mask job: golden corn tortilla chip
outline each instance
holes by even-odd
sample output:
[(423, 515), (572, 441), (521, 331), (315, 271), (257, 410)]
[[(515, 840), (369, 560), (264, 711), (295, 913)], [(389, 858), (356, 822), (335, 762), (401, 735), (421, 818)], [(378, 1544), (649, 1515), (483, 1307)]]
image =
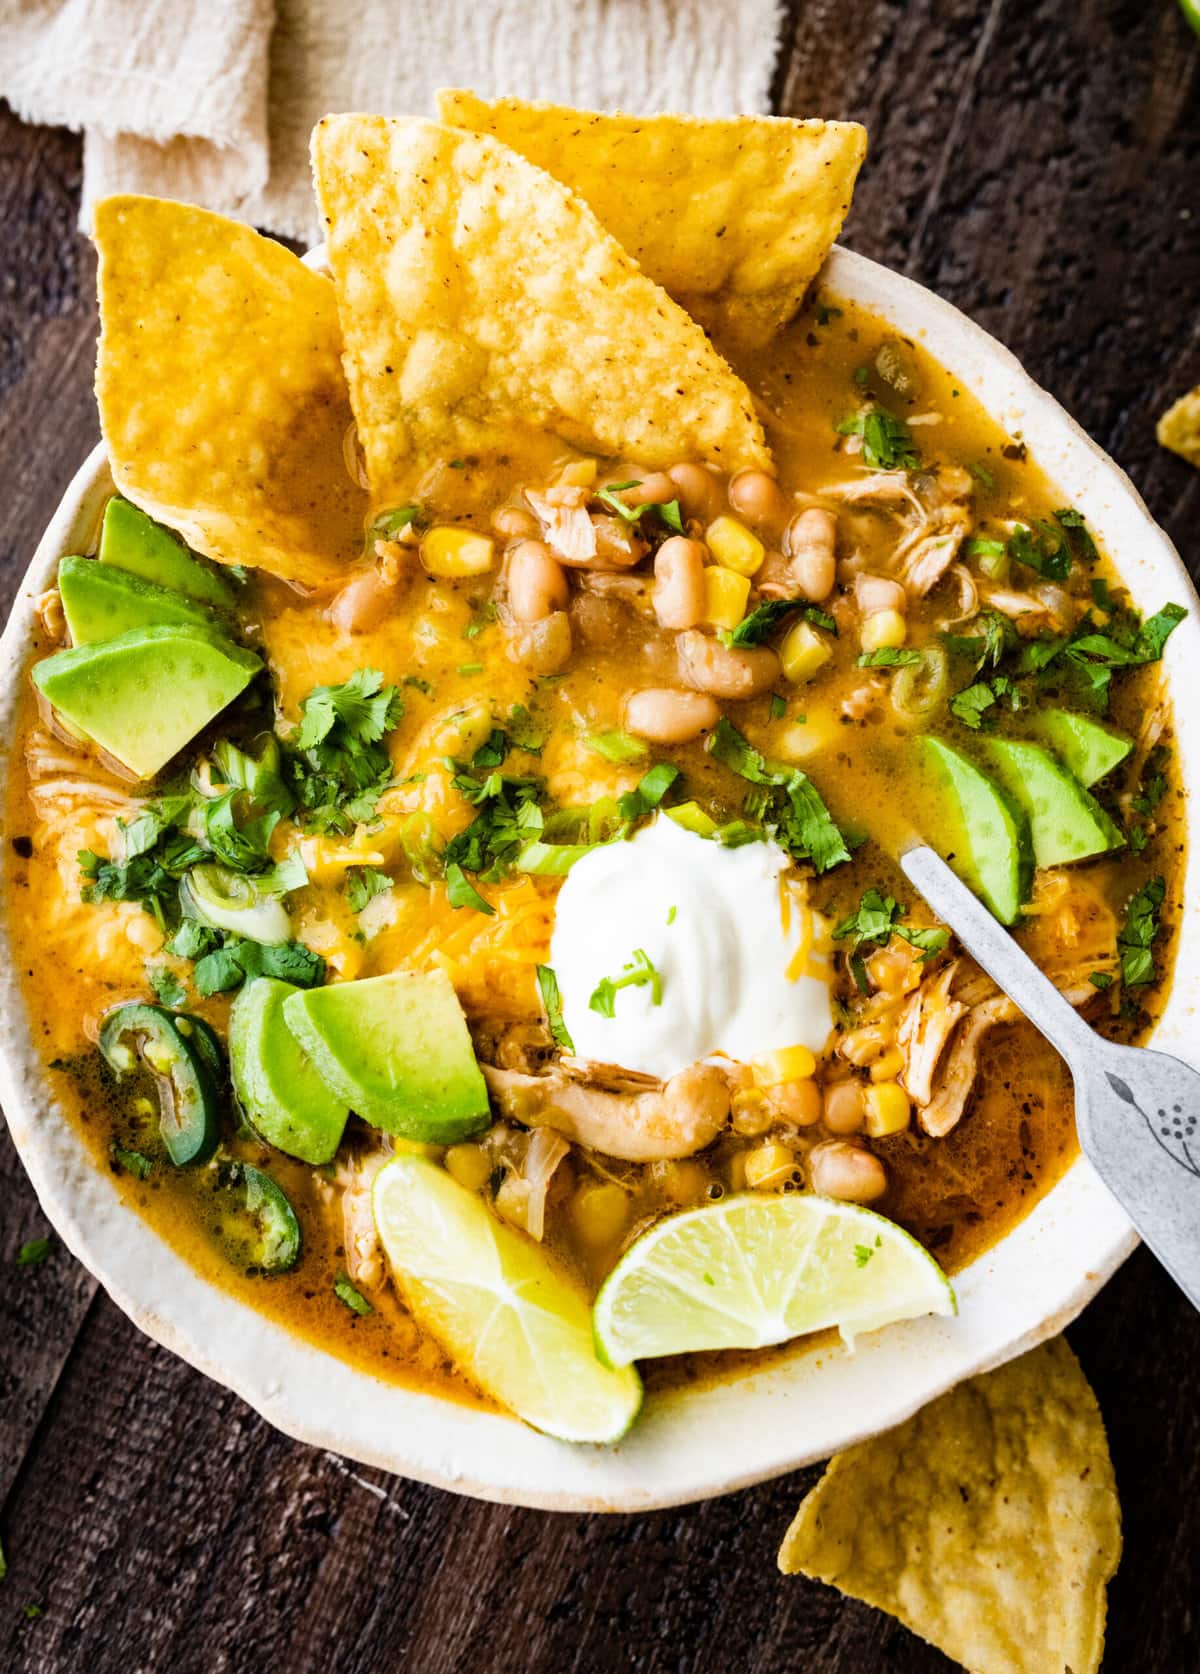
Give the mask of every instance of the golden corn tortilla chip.
[(435, 462), (513, 451), (522, 433), (550, 432), (575, 446), (656, 468), (689, 457), (726, 467), (770, 466), (770, 457), (747, 390), (693, 321), (639, 269), (578, 198), (499, 142), (423, 121), (342, 114), (324, 118), (313, 132), (314, 169), (345, 341), (345, 365), (375, 507), (391, 506), (415, 491)]
[(720, 340), (748, 347), (768, 341), (794, 314), (842, 227), (866, 148), (866, 130), (858, 124), (761, 116), (714, 119), (677, 115), (606, 115), (511, 99), (484, 101), (468, 91), (448, 90), (438, 94), (439, 115), (446, 124), (495, 136), (578, 193), (647, 273)]
[(1175, 452), (1192, 464), (1200, 467), (1200, 385), (1178, 399), (1158, 421), (1157, 438), (1161, 445)]
[(988, 1374), (966, 1381), (895, 1429), (834, 1457), (819, 1485), (804, 1500), (778, 1554), (782, 1572), (807, 1574), (887, 1612), (977, 1674), (1096, 1674), (1103, 1650), (1107, 1582), (1116, 1570), (1121, 1548), (1119, 1503), (1103, 1423), (1093, 1392), (1070, 1348), (1061, 1337)]
[(344, 446), (352, 417), (340, 360), (341, 342), (332, 284), (282, 246), (247, 227), (201, 209), (146, 196), (113, 196), (98, 203), (96, 213), (101, 329), (96, 384), (101, 424), (117, 488), (146, 512), (177, 529), (192, 547), (218, 562), (261, 567), (298, 584), (330, 584), (362, 551), (367, 496), (347, 471)]

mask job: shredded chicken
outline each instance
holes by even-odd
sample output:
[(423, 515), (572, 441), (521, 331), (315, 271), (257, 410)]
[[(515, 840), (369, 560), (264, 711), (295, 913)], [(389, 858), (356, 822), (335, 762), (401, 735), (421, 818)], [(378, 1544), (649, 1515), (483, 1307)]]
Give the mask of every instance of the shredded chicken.
[(545, 1075), (529, 1076), (484, 1065), (483, 1071), (494, 1100), (504, 1114), (530, 1127), (548, 1127), (584, 1146), (624, 1160), (643, 1161), (688, 1157), (711, 1143), (724, 1125), (730, 1110), (729, 1088), (721, 1070), (702, 1062), (680, 1072), (663, 1085), (652, 1083), (643, 1090), (611, 1091), (560, 1068)]
[(37, 728), (30, 735), (24, 753), (30, 785), (30, 796), (39, 817), (45, 819), (69, 807), (86, 804), (105, 814), (118, 814), (128, 822), (145, 806), (145, 799), (131, 794), (129, 781), (108, 772), (95, 755), (73, 747), (43, 728)]
[(925, 517), (925, 509), (913, 489), (907, 471), (873, 471), (824, 488), (824, 492), (828, 497), (852, 504), (872, 504), (910, 509), (919, 517)]
[(597, 538), (595, 526), (588, 510), (589, 490), (578, 485), (562, 485), (542, 492), (526, 489), (525, 498), (542, 525), (543, 538), (563, 561), (572, 564), (588, 564), (597, 557)]
[(382, 1291), (387, 1283), (386, 1261), (376, 1228), (372, 1208), (372, 1191), (376, 1175), (391, 1155), (391, 1143), (384, 1139), (379, 1149), (353, 1154), (338, 1166), (337, 1183), (342, 1189), (343, 1231), (347, 1273), (356, 1286), (373, 1294)]
[(968, 1009), (963, 1002), (952, 997), (950, 991), (958, 971), (958, 961), (953, 961), (937, 974), (926, 979), (912, 995), (900, 1022), (896, 1043), (905, 1051), (906, 1061), (903, 1083), (910, 1095), (919, 1106), (927, 1106), (933, 1098), (932, 1081), (938, 1062), (955, 1027)]

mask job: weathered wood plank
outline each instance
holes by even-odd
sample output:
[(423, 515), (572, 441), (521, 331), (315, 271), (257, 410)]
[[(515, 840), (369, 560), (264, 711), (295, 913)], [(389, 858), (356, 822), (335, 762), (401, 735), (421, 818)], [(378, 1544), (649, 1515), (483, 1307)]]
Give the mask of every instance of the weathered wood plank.
[[(11, 1572), (0, 1590), (0, 1665), (18, 1670), (338, 1671), (635, 1670), (930, 1674), (950, 1665), (893, 1623), (814, 1584), (778, 1577), (773, 1553), (811, 1472), (713, 1503), (640, 1518), (563, 1518), (466, 1502), (298, 1447), (134, 1331), (62, 1254), (31, 1274), (0, 1265), (0, 1472), (0, 1507)], [(1130, 470), (1155, 511), (1185, 545), (1200, 513), (1200, 478), (1154, 447), (1151, 420), (1176, 390), (1200, 380), (1197, 53), (1171, 9), (1055, 0), (792, 0), (777, 85), (782, 109), (863, 118), (873, 139), (847, 242), (928, 282), (992, 328)], [(1127, 1556), (1112, 1593), (1109, 1667), (1165, 1674), (1200, 1666), (1200, 1629), (1192, 1596), (1200, 1562), (1200, 1527), (1189, 1512), (1200, 1491), (1200, 1322), (1149, 1258), (1139, 1254), (1071, 1332), (1107, 1413), (1126, 1512)], [(0, 456), (9, 461), (0, 542), (0, 587), (11, 589), (53, 502), (95, 433), (89, 387), (93, 321), (90, 256), (72, 232), (79, 146), (66, 135), (26, 130), (0, 114), (0, 197), (12, 270), (0, 295)], [(0, 1139), (1, 1256), (43, 1226), (6, 1139)], [(21, 1607), (38, 1600), (46, 1615), (27, 1622)]]

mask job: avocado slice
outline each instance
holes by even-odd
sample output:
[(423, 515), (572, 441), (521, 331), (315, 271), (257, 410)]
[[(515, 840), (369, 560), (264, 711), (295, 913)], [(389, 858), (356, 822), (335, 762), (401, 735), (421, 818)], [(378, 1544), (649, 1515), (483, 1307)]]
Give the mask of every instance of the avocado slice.
[(425, 974), (398, 972), (290, 994), (282, 1004), (285, 1021), (332, 1091), (366, 1121), (387, 1132), (426, 1142), (448, 1144), (470, 1137), (486, 1127), (490, 1119), (486, 1086), (476, 1060), (461, 1007), (447, 975), (439, 971)]
[(1032, 882), (1032, 852), (1028, 820), (1019, 805), (963, 755), (935, 737), (925, 737), (920, 745), (942, 799), (943, 828), (933, 834), (936, 846), (1003, 924), (1015, 922)]
[(1028, 813), (1036, 866), (1048, 867), (1085, 859), (1124, 845), (1125, 837), (1101, 806), (1047, 750), (1036, 744), (992, 738), (984, 747), (1006, 787)]
[(1032, 724), (1083, 787), (1088, 788), (1114, 770), (1128, 755), (1133, 747), (1133, 740), (1125, 735), (1108, 729), (1088, 716), (1061, 709), (1049, 708), (1037, 712)]
[(114, 638), (65, 650), (35, 664), (31, 673), (36, 686), (56, 711), (140, 778), (150, 778), (246, 687), (263, 665), (260, 658), (209, 627), (182, 624), (134, 628)]
[(71, 640), (75, 646), (113, 638), (133, 628), (159, 624), (193, 624), (211, 628), (215, 625), (210, 611), (176, 591), (160, 587), (137, 576), (87, 558), (72, 556), (61, 559), (58, 571), (58, 587)]
[(267, 1142), (287, 1154), (314, 1165), (326, 1164), (335, 1154), (350, 1112), (347, 1104), (330, 1091), (288, 1026), (282, 1013), (286, 998), (301, 991), (289, 983), (265, 977), (248, 982), (239, 992), (232, 1007), (229, 1036), (231, 1074), (236, 1094), (249, 1121)]
[(194, 558), (181, 540), (166, 527), (156, 522), (129, 501), (117, 496), (110, 500), (105, 509), (98, 556), (102, 563), (134, 574), (161, 587), (172, 589), (200, 602), (226, 609), (235, 609), (236, 601), (233, 591), (221, 577)]

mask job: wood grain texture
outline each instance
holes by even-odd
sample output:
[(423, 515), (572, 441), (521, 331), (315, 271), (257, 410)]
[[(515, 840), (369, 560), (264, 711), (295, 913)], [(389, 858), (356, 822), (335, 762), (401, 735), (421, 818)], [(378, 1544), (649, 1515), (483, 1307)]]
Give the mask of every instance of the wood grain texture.
[[(479, 1505), (349, 1464), (280, 1437), (237, 1400), (143, 1339), (61, 1249), (38, 1269), (12, 1266), (19, 1243), (47, 1229), (6, 1137), (0, 1137), (0, 1526), (10, 1570), (0, 1587), (0, 1667), (27, 1674), (171, 1672), (175, 1674), (358, 1674), (668, 1670), (686, 1674), (932, 1674), (951, 1665), (886, 1618), (774, 1569), (777, 1543), (813, 1471), (703, 1505), (631, 1519), (557, 1516)], [(1152, 420), (1174, 394), (1200, 381), (1200, 52), (1168, 0), (790, 0), (775, 92), (782, 111), (863, 119), (872, 139), (846, 242), (932, 286), (995, 332), (1125, 468), (1195, 568), (1200, 559), (1200, 475), (1155, 447)], [(1109, 1671), (1171, 1674), (1200, 1669), (1196, 1579), (1200, 1572), (1200, 1321), (1148, 1256), (1138, 1253), (1070, 1332), (1106, 1413), (1125, 1510), (1126, 1557), (1110, 1593)], [(5, 229), (0, 290), (0, 586), (6, 603), (56, 498), (97, 434), (89, 381), (95, 328), (92, 255), (75, 231), (80, 149), (69, 134), (27, 128), (0, 111), (0, 222)]]

